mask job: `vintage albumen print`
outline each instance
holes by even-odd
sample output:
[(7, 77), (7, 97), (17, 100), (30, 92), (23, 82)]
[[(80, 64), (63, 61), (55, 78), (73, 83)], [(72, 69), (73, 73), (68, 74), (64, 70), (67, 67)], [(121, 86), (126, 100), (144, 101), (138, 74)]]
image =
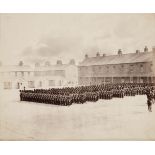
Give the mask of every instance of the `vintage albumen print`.
[(100, 140), (155, 140), (155, 14), (73, 14), (0, 14), (0, 140)]

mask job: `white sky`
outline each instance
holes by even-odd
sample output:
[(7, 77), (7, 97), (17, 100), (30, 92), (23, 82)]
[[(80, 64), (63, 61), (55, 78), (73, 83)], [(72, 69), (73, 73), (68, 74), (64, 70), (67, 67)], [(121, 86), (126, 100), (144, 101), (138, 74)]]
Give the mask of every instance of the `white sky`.
[(81, 61), (84, 57), (85, 53), (91, 56), (95, 56), (96, 52), (100, 51), (101, 53), (112, 54), (116, 54), (119, 48), (123, 50), (123, 53), (133, 52), (137, 49), (143, 50), (144, 46), (147, 45), (151, 51), (152, 46), (155, 46), (155, 14), (0, 14), (0, 60), (4, 64), (16, 64), (19, 60), (23, 60), (27, 63), (31, 63), (35, 61), (42, 60), (49, 60), (53, 63), (55, 63), (57, 59), (62, 59), (64, 63), (69, 61), (69, 59), (74, 58), (77, 62)]

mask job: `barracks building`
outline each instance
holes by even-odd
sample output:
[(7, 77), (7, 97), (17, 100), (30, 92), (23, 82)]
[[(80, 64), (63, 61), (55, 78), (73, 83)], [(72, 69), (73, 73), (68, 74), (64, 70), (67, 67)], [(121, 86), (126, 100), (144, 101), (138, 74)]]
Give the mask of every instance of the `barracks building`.
[(155, 82), (155, 48), (154, 46), (150, 52), (146, 46), (145, 45), (144, 51), (141, 52), (138, 50), (134, 53), (123, 54), (122, 50), (119, 49), (117, 54), (115, 55), (107, 55), (107, 56), (104, 54), (102, 55), (98, 52), (95, 57), (89, 57), (86, 53), (85, 58), (82, 62), (79, 63), (78, 68), (78, 81), (79, 85), (90, 85), (108, 83), (150, 83)]
[(78, 72), (76, 64), (75, 66), (75, 62), (72, 58), (68, 64), (63, 64), (61, 60), (58, 60), (56, 64), (55, 65), (51, 65), (48, 61), (43, 64), (37, 63), (32, 67), (33, 66), (25, 65), (21, 60), (18, 65), (14, 65), (6, 66), (1, 64), (0, 67), (0, 89), (24, 89), (24, 86), (26, 89), (33, 88), (48, 88), (66, 86), (73, 86), (77, 85), (78, 81)]

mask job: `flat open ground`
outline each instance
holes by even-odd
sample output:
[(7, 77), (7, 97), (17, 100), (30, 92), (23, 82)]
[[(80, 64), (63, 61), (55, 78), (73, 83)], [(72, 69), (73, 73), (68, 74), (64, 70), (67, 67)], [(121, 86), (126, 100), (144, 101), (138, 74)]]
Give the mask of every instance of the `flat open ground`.
[(151, 113), (147, 111), (146, 96), (126, 97), (124, 99), (120, 99), (116, 98), (111, 100), (99, 100), (97, 103), (91, 102), (82, 105), (80, 104), (74, 104), (69, 107), (49, 105), (29, 102), (19, 102), (18, 91), (6, 90), (0, 92), (0, 140), (155, 140), (155, 105), (153, 105), (153, 112)]

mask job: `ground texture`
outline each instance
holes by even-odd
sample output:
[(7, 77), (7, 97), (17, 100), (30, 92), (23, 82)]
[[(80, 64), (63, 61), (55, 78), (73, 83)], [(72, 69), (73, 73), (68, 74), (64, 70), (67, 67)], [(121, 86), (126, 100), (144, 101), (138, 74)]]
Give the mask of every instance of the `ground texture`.
[(116, 98), (111, 100), (100, 100), (97, 102), (90, 102), (82, 105), (80, 104), (74, 104), (69, 107), (49, 105), (37, 103), (27, 102), (19, 102), (19, 93), (16, 91), (9, 91), (5, 90), (0, 92), (0, 140), (155, 140), (155, 105), (153, 105), (153, 112), (151, 113), (147, 111), (146, 96), (126, 97), (124, 99), (120, 99)]

